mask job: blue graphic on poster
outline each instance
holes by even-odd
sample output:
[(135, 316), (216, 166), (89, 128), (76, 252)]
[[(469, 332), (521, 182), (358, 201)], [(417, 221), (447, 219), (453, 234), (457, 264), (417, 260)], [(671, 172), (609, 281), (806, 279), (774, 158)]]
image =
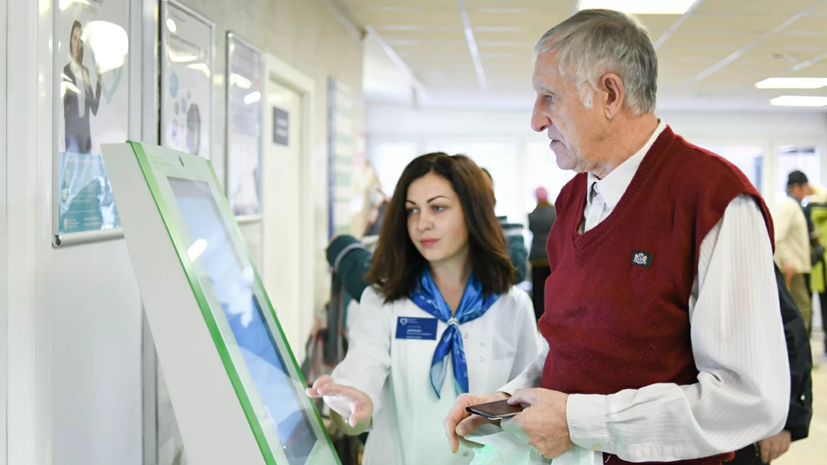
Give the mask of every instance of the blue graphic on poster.
[(59, 191), (60, 225), (60, 234), (115, 228), (120, 227), (120, 221), (102, 156), (89, 153), (65, 153), (60, 153), (59, 168), (61, 182)]

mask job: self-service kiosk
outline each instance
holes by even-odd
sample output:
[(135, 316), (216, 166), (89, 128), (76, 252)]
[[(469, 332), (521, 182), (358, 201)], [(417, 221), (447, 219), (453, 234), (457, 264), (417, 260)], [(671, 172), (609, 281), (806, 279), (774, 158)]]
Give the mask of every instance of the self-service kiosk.
[(165, 375), (182, 438), (191, 463), (206, 464), (326, 465), (340, 463), (315, 406), (305, 394), (305, 382), (284, 335), (210, 162), (203, 158), (145, 144), (133, 143), (103, 145), (102, 150), (151, 331)]

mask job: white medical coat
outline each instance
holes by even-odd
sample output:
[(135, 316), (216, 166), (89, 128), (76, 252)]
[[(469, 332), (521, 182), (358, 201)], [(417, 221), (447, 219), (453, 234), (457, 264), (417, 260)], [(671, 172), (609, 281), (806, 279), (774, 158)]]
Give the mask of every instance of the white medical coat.
[[(401, 317), (433, 318), (407, 298), (386, 305), (373, 288), (367, 288), (361, 298), (360, 310), (349, 333), (350, 343), (346, 357), (334, 370), (332, 377), (337, 384), (355, 387), (368, 395), (374, 404), (373, 420), (363, 459), (363, 465), (450, 465), (469, 464), (473, 458), (473, 450), (462, 446), (457, 454), (452, 454), (443, 426), (443, 421), (456, 400), (455, 386), (451, 356), (440, 398), (436, 396), (430, 382), (430, 369), (434, 351), (447, 325), (438, 321), (436, 340), (396, 339), (397, 320)], [(517, 376), (539, 354), (541, 342), (537, 329), (531, 300), (525, 291), (513, 287), (508, 293), (501, 296), (483, 316), (460, 326), (466, 358), (470, 393), (492, 393)]]

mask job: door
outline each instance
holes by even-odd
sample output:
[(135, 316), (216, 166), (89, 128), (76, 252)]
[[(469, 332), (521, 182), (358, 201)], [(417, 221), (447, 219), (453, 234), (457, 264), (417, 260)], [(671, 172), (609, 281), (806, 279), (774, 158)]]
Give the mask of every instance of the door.
[(296, 359), (300, 364), (304, 357), (307, 322), (313, 317), (301, 315), (301, 269), (310, 265), (301, 263), (302, 242), (308, 239), (301, 237), (302, 174), (301, 162), (303, 126), (305, 119), (302, 110), (302, 94), (270, 74), (267, 84), (267, 97), (265, 102), (263, 172), (263, 277), (264, 284)]

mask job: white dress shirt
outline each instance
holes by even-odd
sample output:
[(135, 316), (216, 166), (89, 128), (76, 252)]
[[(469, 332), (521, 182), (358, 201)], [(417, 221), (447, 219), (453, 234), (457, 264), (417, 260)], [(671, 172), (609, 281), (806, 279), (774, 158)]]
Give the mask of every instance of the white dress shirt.
[[(331, 376), (337, 384), (355, 387), (370, 396), (374, 407), (373, 420), (363, 459), (364, 465), (467, 465), (474, 459), (473, 450), (462, 445), (458, 454), (453, 454), (444, 432), (443, 422), (456, 400), (452, 360), (449, 355), (445, 381), (438, 399), (432, 388), (429, 375), (435, 349), (447, 325), (439, 320), (435, 340), (397, 339), (396, 334), (399, 317), (434, 318), (407, 298), (387, 305), (373, 288), (367, 288), (362, 296), (359, 311), (349, 332), (350, 344), (346, 357), (335, 369)], [(501, 296), (483, 316), (460, 325), (467, 366), (470, 393), (490, 393), (517, 375), (537, 357), (541, 347), (531, 300), (525, 291), (513, 287), (508, 293)]]
[[(668, 382), (606, 395), (573, 394), (568, 397), (567, 416), (570, 436), (575, 445), (601, 453), (614, 454), (630, 462), (667, 461), (706, 457), (735, 451), (781, 431), (786, 421), (790, 389), (789, 367), (773, 264), (772, 250), (762, 212), (752, 197), (741, 195), (732, 201), (719, 222), (702, 241), (697, 273), (688, 305), (693, 356), (699, 373), (697, 383), (683, 386)], [(589, 174), (589, 193), (582, 230), (589, 230), (609, 216), (628, 187), (646, 153), (665, 126), (662, 121), (646, 146), (601, 181)], [(539, 387), (549, 348), (546, 342), (543, 351), (528, 368), (499, 391), (513, 393), (516, 389)]]

